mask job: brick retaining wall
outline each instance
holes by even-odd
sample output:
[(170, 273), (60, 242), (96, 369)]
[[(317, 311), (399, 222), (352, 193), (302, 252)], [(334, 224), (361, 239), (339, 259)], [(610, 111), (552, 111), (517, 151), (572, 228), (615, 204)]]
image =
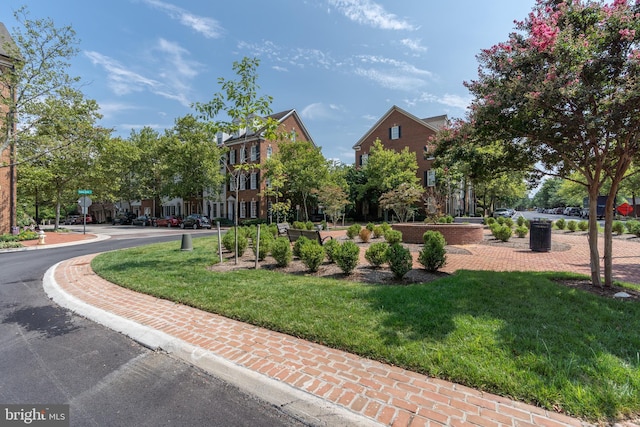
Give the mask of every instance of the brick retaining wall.
[(422, 223), (416, 224), (408, 224), (393, 224), (392, 229), (402, 232), (403, 238), (403, 242), (408, 243), (423, 244), (423, 234), (428, 230), (433, 230), (438, 231), (443, 234), (447, 245), (462, 245), (480, 243), (483, 239), (483, 225), (477, 224), (426, 224)]

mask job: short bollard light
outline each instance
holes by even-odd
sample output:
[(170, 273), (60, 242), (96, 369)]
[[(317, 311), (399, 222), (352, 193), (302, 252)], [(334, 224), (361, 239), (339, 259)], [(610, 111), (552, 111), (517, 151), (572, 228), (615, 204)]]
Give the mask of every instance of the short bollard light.
[(44, 231), (40, 230), (39, 232), (38, 230), (39, 239), (38, 243), (39, 245), (43, 245), (45, 244), (45, 240), (46, 234), (45, 235)]
[(184, 251), (189, 251), (193, 250), (192, 243), (192, 239), (191, 234), (183, 234), (182, 237), (181, 246), (181, 250)]

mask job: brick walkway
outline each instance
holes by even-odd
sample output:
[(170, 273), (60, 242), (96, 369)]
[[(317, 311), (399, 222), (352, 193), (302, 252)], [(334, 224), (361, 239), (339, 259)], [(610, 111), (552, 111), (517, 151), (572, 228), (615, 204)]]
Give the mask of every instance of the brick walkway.
[[(62, 262), (54, 272), (55, 280), (62, 291), (92, 306), (177, 338), (186, 344), (222, 357), (232, 363), (284, 383), (347, 409), (370, 420), (372, 424), (415, 427), (420, 426), (585, 426), (579, 420), (463, 386), (432, 378), (292, 337), (128, 290), (109, 283), (95, 275), (89, 267), (93, 254)], [(579, 271), (589, 275), (587, 237), (553, 234), (554, 240), (572, 244), (571, 250), (545, 253), (483, 245), (464, 246), (470, 255), (449, 254), (446, 271), (463, 269)], [(640, 283), (640, 245), (636, 242), (616, 241), (614, 248), (615, 275), (617, 279)]]

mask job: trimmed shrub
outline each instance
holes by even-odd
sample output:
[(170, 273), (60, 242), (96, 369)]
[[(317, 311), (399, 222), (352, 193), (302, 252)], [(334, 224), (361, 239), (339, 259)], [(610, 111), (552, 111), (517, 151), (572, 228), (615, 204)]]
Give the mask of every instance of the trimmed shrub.
[(304, 236), (300, 236), (294, 243), (292, 251), (294, 256), (299, 258), (301, 257), (300, 250), (301, 246), (307, 243), (312, 241)]
[(344, 274), (350, 274), (357, 266), (359, 261), (359, 257), (360, 249), (357, 244), (351, 241), (346, 241), (335, 249), (333, 257), (334, 257), (336, 263), (340, 268)]
[(225, 249), (230, 252), (234, 252), (235, 250), (235, 233), (233, 229), (231, 229), (226, 232), (222, 238), (222, 243)]
[(503, 226), (504, 225), (505, 225), (511, 228), (512, 226), (513, 228), (514, 223), (512, 218), (504, 218)]
[(420, 251), (418, 260), (428, 272), (434, 272), (446, 264), (446, 250), (445, 248), (446, 242), (444, 237), (441, 232), (429, 230), (423, 234), (424, 245), (421, 251)]
[(566, 225), (567, 225), (567, 229), (572, 232), (575, 232), (577, 229), (577, 222), (574, 220), (569, 220)]
[[(229, 229), (223, 237), (222, 243), (226, 250), (230, 252), (235, 252), (235, 233), (234, 229)], [(244, 227), (238, 229), (238, 251), (237, 255), (242, 256), (246, 250), (248, 246), (248, 240), (245, 234), (247, 230), (243, 230)]]
[(503, 217), (498, 217), (497, 219), (496, 217), (496, 222), (500, 225), (504, 225), (505, 221), (505, 218)]
[(515, 231), (516, 235), (520, 238), (524, 238), (527, 234), (529, 231), (529, 230), (525, 225), (521, 225), (517, 227), (516, 227)]
[(612, 226), (612, 232), (616, 233), (618, 235), (622, 235), (624, 232), (625, 227), (622, 221), (613, 221)]
[[(274, 242), (274, 238), (272, 234), (270, 234), (268, 229), (263, 231), (261, 228), (259, 243), (259, 249), (258, 260), (260, 261), (264, 260), (269, 253)], [(257, 249), (257, 243), (258, 239), (254, 237), (252, 240), (252, 250), (255, 256), (256, 255)]]
[(517, 225), (520, 227), (525, 225), (526, 221), (526, 220), (523, 216), (519, 216), (517, 219)]
[(401, 278), (413, 268), (413, 259), (409, 250), (399, 243), (394, 243), (389, 246), (387, 250), (387, 261), (389, 264), (391, 270), (396, 278)]
[(280, 237), (273, 241), (271, 248), (271, 256), (276, 260), (277, 266), (281, 267), (285, 267), (289, 265), (292, 260), (293, 255), (290, 242), (288, 238), (284, 237)]
[(392, 229), (390, 225), (386, 222), (383, 222), (380, 226), (382, 227), (383, 231), (382, 235), (386, 234), (386, 232), (391, 230)]
[(358, 224), (352, 224), (352, 225), (348, 227), (346, 234), (348, 238), (352, 240), (357, 236), (359, 235), (361, 228), (362, 227)]
[(386, 255), (387, 256), (386, 252), (389, 246), (386, 242), (378, 242), (371, 244), (369, 248), (365, 251), (365, 259), (374, 267), (379, 267), (387, 261)]
[(374, 238), (379, 238), (384, 235), (384, 230), (382, 226), (378, 225), (375, 225), (373, 231)]
[(629, 233), (633, 234), (638, 237), (640, 237), (640, 221), (634, 220), (630, 220), (626, 222), (626, 227), (629, 232)]
[(496, 219), (492, 217), (487, 217), (485, 220), (485, 224), (488, 226), (490, 226), (496, 223)]
[(502, 226), (499, 226), (492, 229), (492, 233), (495, 238), (500, 240), (504, 242), (506, 242), (510, 239), (512, 235), (512, 228), (505, 225)]
[(375, 224), (371, 222), (370, 222), (366, 225), (366, 229), (372, 232), (373, 232), (373, 230), (375, 226)]
[(362, 228), (359, 233), (359, 238), (360, 238), (362, 242), (367, 243), (369, 242), (371, 234), (371, 232), (370, 230), (366, 228)]
[(314, 222), (308, 221), (305, 224), (306, 231), (307, 230), (314, 230), (315, 228), (315, 227), (313, 223)]
[(298, 221), (293, 221), (292, 226), (292, 228), (297, 229), (303, 230), (306, 229), (306, 225), (304, 222)]
[(334, 255), (335, 251), (339, 245), (340, 245), (338, 241), (334, 239), (330, 239), (325, 242), (323, 246), (325, 250), (326, 256), (329, 262), (335, 262)]
[(582, 221), (578, 222), (578, 229), (581, 231), (587, 231), (589, 227), (588, 222), (589, 221), (584, 220), (580, 220)]
[(564, 230), (566, 226), (566, 221), (562, 218), (561, 218), (555, 221), (555, 223), (556, 227), (560, 230)]
[(402, 234), (400, 231), (394, 230), (388, 230), (384, 235), (386, 242), (391, 245), (396, 244), (398, 244), (402, 242)]
[(317, 272), (320, 266), (325, 258), (325, 252), (323, 247), (316, 241), (306, 240), (308, 241), (301, 245), (299, 250), (300, 254), (300, 258), (304, 265), (312, 272)]

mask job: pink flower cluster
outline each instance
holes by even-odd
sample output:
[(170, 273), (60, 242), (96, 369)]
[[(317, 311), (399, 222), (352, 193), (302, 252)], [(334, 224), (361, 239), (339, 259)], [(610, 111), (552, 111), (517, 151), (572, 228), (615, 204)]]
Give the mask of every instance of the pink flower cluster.
[(531, 45), (539, 51), (541, 52), (548, 51), (553, 51), (557, 36), (559, 32), (558, 28), (554, 25), (550, 25), (547, 21), (539, 17), (531, 16)]
[(631, 29), (622, 29), (619, 31), (620, 37), (621, 35), (622, 40), (633, 41), (635, 38), (636, 33), (635, 30)]

